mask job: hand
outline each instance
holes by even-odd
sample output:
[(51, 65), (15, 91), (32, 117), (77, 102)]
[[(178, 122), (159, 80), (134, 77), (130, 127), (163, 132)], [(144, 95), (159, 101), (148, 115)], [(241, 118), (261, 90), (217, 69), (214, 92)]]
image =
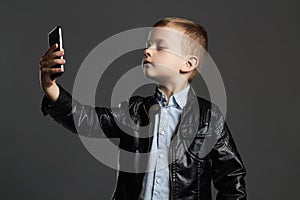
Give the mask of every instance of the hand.
[(67, 62), (63, 59), (57, 58), (64, 55), (64, 51), (55, 51), (58, 46), (58, 44), (54, 44), (54, 45), (50, 47), (40, 60), (40, 83), (43, 90), (46, 95), (52, 103), (56, 102), (59, 96), (59, 88), (56, 83), (56, 77), (53, 81), (50, 76), (50, 75), (56, 73), (61, 72), (61, 68), (52, 68), (57, 64), (64, 64)]
[(54, 44), (54, 45), (50, 47), (42, 57), (40, 60), (40, 84), (44, 91), (51, 87), (56, 81), (56, 77), (53, 81), (50, 77), (50, 75), (56, 73), (61, 72), (61, 69), (59, 68), (51, 68), (57, 64), (65, 64), (66, 62), (66, 60), (58, 58), (59, 57), (64, 55), (64, 50), (60, 51), (55, 51), (55, 50), (58, 46), (58, 44)]

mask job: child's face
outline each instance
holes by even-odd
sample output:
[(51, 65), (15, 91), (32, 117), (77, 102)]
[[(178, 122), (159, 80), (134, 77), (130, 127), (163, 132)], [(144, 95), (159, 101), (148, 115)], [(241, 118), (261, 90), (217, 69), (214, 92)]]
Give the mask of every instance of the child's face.
[(186, 62), (185, 57), (182, 51), (182, 41), (185, 36), (180, 32), (170, 28), (164, 27), (155, 27), (149, 34), (148, 39), (144, 53), (143, 64), (143, 68), (145, 76), (149, 78), (153, 79), (159, 82), (168, 82), (166, 83), (177, 81), (174, 79), (181, 78), (180, 69), (184, 66)]

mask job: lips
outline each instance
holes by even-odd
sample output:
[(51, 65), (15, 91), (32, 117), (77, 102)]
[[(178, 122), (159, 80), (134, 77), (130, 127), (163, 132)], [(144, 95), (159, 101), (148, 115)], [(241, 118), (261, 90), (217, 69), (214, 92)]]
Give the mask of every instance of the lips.
[(153, 65), (150, 61), (144, 60), (143, 63), (144, 66), (151, 65)]

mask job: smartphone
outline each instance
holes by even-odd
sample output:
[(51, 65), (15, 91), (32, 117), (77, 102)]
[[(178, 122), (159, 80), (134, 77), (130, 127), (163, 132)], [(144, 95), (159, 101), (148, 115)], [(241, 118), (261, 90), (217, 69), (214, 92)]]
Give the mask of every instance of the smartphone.
[[(62, 29), (62, 28), (59, 26), (57, 26), (51, 30), (48, 35), (48, 39), (49, 47), (50, 47), (56, 43), (58, 44), (58, 48), (54, 50), (57, 51), (59, 51), (63, 49)], [(52, 67), (56, 68), (60, 68), (62, 71), (58, 73), (52, 74), (50, 76), (51, 79), (53, 80), (58, 77), (62, 75), (64, 72), (64, 65), (60, 64), (58, 64)], [(63, 59), (63, 56), (61, 56), (57, 58)]]

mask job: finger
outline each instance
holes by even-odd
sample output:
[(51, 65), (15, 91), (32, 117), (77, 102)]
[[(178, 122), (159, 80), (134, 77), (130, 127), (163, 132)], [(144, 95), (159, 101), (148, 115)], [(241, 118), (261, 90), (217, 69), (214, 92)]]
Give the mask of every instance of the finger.
[(50, 60), (42, 62), (41, 67), (42, 68), (50, 68), (56, 65), (57, 64), (65, 64), (66, 62), (66, 60), (64, 59), (52, 59), (54, 60)]
[(64, 55), (64, 51), (63, 50), (61, 51), (56, 51), (50, 54), (49, 59), (51, 59), (59, 57)]
[(49, 67), (52, 67), (57, 64), (65, 64), (66, 63), (65, 59), (52, 59), (54, 60), (50, 60), (49, 63), (51, 66)]
[(62, 72), (61, 68), (45, 68), (40, 70), (42, 71), (40, 72), (50, 74)]
[(48, 56), (49, 54), (53, 52), (57, 47), (58, 49), (58, 44), (56, 43), (50, 47), (45, 53), (42, 57), (43, 58), (49, 57)]

